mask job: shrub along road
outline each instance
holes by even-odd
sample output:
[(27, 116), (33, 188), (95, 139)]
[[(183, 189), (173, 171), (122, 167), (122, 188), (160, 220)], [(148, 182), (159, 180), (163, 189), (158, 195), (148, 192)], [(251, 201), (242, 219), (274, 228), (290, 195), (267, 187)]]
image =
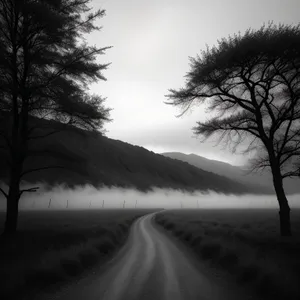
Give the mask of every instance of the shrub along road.
[(142, 299), (172, 300), (207, 299), (217, 300), (236, 299), (251, 299), (251, 296), (233, 283), (218, 277), (213, 271), (203, 265), (199, 261), (188, 248), (166, 235), (163, 229), (156, 225), (153, 219), (155, 213), (151, 213), (138, 219), (132, 226), (130, 234), (127, 242), (114, 259), (110, 261), (102, 271), (96, 271), (75, 284), (69, 286), (66, 290), (59, 292), (55, 295), (49, 295), (43, 299), (77, 300), (78, 299), (92, 300), (96, 299), (109, 300), (118, 300), (129, 299), (133, 300)]

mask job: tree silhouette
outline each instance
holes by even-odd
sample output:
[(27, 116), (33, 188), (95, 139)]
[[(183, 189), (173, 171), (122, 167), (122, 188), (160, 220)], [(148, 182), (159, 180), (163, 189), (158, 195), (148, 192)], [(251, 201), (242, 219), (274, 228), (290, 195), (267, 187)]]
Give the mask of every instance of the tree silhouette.
[(236, 34), (232, 37), (218, 41), (218, 45), (201, 52), (201, 56), (189, 59), (191, 69), (188, 73), (185, 87), (178, 90), (171, 89), (166, 103), (182, 107), (182, 115), (196, 103), (207, 103), (211, 118), (205, 122), (197, 122), (197, 126), (193, 128), (195, 134), (203, 137), (202, 141), (216, 134), (219, 136), (219, 140), (231, 146), (234, 153), (246, 142), (248, 148), (241, 150), (245, 153), (255, 151), (255, 158), (251, 160), (252, 170), (267, 168), (271, 169), (274, 187), (279, 205), (281, 235), (286, 236), (291, 235), (290, 219), (290, 208), (283, 188), (283, 179), (287, 177), (299, 176), (300, 158), (300, 100), (300, 26), (276, 25), (270, 23), (257, 30), (248, 29), (244, 35)]
[(5, 226), (5, 233), (14, 233), (17, 227), (18, 207), (19, 200), (22, 193), (31, 191), (35, 189), (21, 190), (20, 183), (24, 176), (33, 172), (61, 166), (42, 165), (37, 168), (25, 166), (25, 162), (31, 157), (45, 152), (50, 153), (49, 149), (37, 150), (36, 145), (61, 130), (80, 128), (81, 132), (103, 130), (104, 121), (109, 121), (109, 109), (105, 108), (103, 104), (104, 99), (97, 95), (91, 95), (87, 92), (88, 84), (100, 80), (105, 80), (101, 72), (107, 68), (108, 64), (99, 64), (96, 60), (97, 56), (104, 53), (108, 47), (102, 48), (87, 45), (82, 35), (101, 29), (93, 24), (95, 20), (104, 16), (105, 10), (92, 11), (88, 5), (91, 0), (2, 0), (0, 4), (0, 145), (1, 156), (8, 169), (6, 176), (9, 191), (0, 190), (7, 199), (7, 212)]

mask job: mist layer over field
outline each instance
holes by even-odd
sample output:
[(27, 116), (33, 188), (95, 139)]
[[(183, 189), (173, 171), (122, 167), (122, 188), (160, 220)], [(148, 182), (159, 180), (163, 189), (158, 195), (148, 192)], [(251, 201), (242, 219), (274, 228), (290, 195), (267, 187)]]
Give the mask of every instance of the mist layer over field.
[[(98, 190), (90, 186), (79, 187), (73, 190), (62, 186), (58, 186), (49, 191), (44, 188), (42, 184), (35, 184), (40, 187), (39, 191), (35, 193), (24, 193), (20, 201), (20, 210), (35, 209), (82, 209), (117, 208), (135, 208), (163, 208), (167, 209), (182, 208), (263, 208), (278, 208), (276, 196), (264, 195), (260, 196), (254, 195), (226, 195), (213, 192), (204, 193), (198, 192), (191, 193), (175, 190), (160, 189), (156, 188), (152, 192), (144, 193), (132, 189), (112, 188), (103, 188)], [(291, 208), (300, 207), (300, 195), (290, 195), (288, 198)], [(6, 205), (3, 196), (0, 201), (0, 209), (5, 211)]]

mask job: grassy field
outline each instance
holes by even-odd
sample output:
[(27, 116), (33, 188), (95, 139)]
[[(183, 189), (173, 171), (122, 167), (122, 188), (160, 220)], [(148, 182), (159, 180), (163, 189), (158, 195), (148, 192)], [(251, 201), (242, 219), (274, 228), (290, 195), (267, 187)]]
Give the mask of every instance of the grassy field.
[(279, 237), (279, 225), (278, 212), (274, 210), (207, 210), (179, 210), (165, 211), (156, 215), (156, 222), (192, 248), (201, 259), (207, 261), (211, 267), (231, 274), (240, 285), (245, 285), (256, 290), (264, 299), (300, 299), (300, 210), (293, 210), (291, 215), (292, 221), (293, 237), (289, 238)]
[[(97, 264), (105, 263), (125, 242), (131, 225), (138, 217), (150, 212), (149, 210), (118, 209), (110, 210), (36, 211), (21, 211), (19, 218), (19, 229), (17, 234), (13, 239), (7, 240), (0, 239), (0, 280), (1, 284), (0, 299), (18, 299), (22, 296), (62, 285), (79, 277), (87, 269)], [(4, 223), (5, 214), (0, 212), (0, 231)]]

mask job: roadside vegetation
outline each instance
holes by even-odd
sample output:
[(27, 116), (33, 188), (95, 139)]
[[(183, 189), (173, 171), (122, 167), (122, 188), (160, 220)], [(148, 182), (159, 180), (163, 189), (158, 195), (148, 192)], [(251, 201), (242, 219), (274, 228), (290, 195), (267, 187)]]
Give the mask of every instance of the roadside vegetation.
[[(66, 285), (69, 281), (73, 281), (84, 275), (86, 270), (90, 270), (96, 264), (102, 266), (120, 249), (125, 242), (129, 233), (130, 227), (137, 218), (149, 212), (149, 210), (132, 210), (128, 209), (118, 210), (103, 209), (105, 210), (51, 211), (20, 211), (20, 229), (16, 235), (6, 240), (0, 240), (0, 278), (1, 284), (0, 299), (30, 299), (33, 295), (37, 295), (42, 291), (57, 289)], [(0, 212), (0, 219), (5, 218), (5, 214)]]
[(157, 223), (193, 250), (200, 259), (208, 262), (211, 267), (232, 275), (239, 285), (244, 285), (257, 291), (263, 299), (300, 299), (300, 260), (299, 256), (300, 246), (300, 210), (294, 210), (291, 219), (294, 230), (294, 237), (282, 237), (278, 235), (278, 224), (274, 210), (207, 210), (175, 210), (162, 212), (156, 215), (155, 219)]

